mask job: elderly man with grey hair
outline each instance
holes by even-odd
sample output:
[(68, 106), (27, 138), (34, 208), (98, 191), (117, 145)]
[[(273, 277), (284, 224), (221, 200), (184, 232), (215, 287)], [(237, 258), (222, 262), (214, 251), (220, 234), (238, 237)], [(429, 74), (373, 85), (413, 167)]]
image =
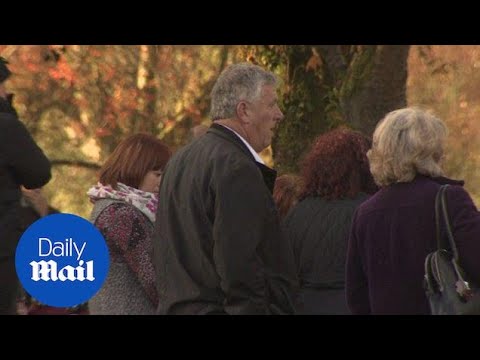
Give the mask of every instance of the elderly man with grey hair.
[(253, 64), (243, 63), (230, 66), (218, 78), (211, 95), (211, 116), (214, 123), (207, 132), (176, 153), (166, 166), (161, 184), (153, 244), (159, 296), (158, 314), (292, 314), (294, 310), (292, 302), (298, 287), (292, 251), (288, 242), (281, 231), (277, 211), (271, 195), (277, 172), (265, 166), (258, 153), (270, 145), (274, 129), (283, 116), (278, 106), (276, 92), (277, 80), (275, 75)]

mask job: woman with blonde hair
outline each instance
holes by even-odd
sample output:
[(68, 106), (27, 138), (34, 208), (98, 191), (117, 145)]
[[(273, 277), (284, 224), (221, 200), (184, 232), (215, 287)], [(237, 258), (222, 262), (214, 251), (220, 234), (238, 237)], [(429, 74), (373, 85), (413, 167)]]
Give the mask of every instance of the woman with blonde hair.
[(151, 257), (152, 247), (151, 239), (158, 201), (158, 193), (162, 172), (171, 155), (170, 150), (156, 137), (146, 134), (136, 134), (125, 139), (117, 146), (100, 171), (99, 183), (88, 191), (88, 195), (94, 204), (91, 220), (104, 236), (110, 252), (110, 267), (108, 277), (100, 290), (89, 302), (90, 314), (131, 315), (154, 314), (158, 303), (154, 271)]
[(447, 132), (445, 125), (440, 119), (426, 111), (415, 108), (405, 108), (391, 112), (378, 124), (374, 133), (372, 149), (368, 153), (370, 168), (375, 181), (381, 188), (376, 194), (359, 206), (354, 216), (348, 244), (346, 272), (346, 293), (348, 305), (353, 314), (431, 314), (423, 286), (424, 262), (427, 255), (437, 249), (434, 206), (437, 193), (442, 184), (449, 184), (446, 194), (450, 221), (457, 244), (462, 266), (472, 283), (480, 283), (480, 215), (471, 198), (463, 187), (464, 182), (445, 178), (441, 165)]

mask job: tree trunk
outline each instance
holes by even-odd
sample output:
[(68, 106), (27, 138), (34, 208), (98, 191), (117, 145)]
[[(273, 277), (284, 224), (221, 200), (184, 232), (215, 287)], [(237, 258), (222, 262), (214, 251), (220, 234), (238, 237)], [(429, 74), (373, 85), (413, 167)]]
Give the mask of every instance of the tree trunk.
[(323, 120), (326, 116), (326, 103), (325, 99), (327, 95), (322, 80), (323, 76), (319, 55), (312, 52), (312, 46), (290, 46), (285, 49), (286, 76), (285, 92), (283, 98), (284, 119), (279, 125), (272, 143), (273, 156), (276, 168), (281, 172), (296, 172), (301, 162), (300, 157), (310, 145), (316, 134), (323, 132), (328, 129), (328, 124)]
[(156, 105), (159, 86), (155, 73), (157, 67), (159, 47), (154, 45), (141, 45), (139, 48), (139, 59), (137, 81), (137, 87), (140, 91), (139, 96), (139, 105), (135, 112), (137, 114), (133, 119), (133, 129), (132, 133), (146, 132), (156, 136), (159, 119), (156, 118)]
[(315, 137), (324, 132), (344, 124), (368, 135), (372, 134), (377, 123), (389, 111), (406, 106), (407, 59), (410, 45), (325, 45), (305, 46), (295, 45), (293, 46), (270, 46), (260, 47), (258, 51), (259, 56), (271, 69), (283, 74), (286, 80), (283, 101), (285, 118), (280, 124), (272, 145), (275, 166), (281, 173), (298, 171), (302, 157), (308, 150)]
[(346, 121), (351, 127), (360, 131), (368, 135), (372, 135), (377, 123), (389, 112), (406, 106), (407, 61), (410, 46), (406, 45), (389, 45), (387, 46), (377, 46), (373, 61), (374, 65), (369, 76), (365, 78), (358, 90), (349, 98), (344, 99), (342, 106)]

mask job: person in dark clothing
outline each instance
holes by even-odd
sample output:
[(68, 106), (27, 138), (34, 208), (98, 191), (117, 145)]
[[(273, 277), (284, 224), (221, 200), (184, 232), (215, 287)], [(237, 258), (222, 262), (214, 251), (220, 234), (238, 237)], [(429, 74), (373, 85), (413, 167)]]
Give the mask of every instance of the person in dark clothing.
[(291, 247), (281, 231), (277, 211), (271, 195), (277, 172), (264, 165), (258, 153), (270, 145), (275, 126), (284, 117), (277, 104), (275, 75), (255, 65), (244, 63), (230, 66), (221, 74), (212, 91), (211, 114), (214, 123), (207, 132), (176, 153), (167, 165), (160, 188), (160, 202), (158, 207), (154, 238), (154, 257), (159, 295), (158, 314), (291, 314), (295, 311), (292, 302), (297, 286), (297, 281)]
[(480, 285), (480, 214), (468, 194), (463, 188), (463, 181), (456, 181), (444, 177), (441, 165), (447, 130), (442, 121), (427, 111), (414, 108), (405, 108), (388, 113), (377, 126), (373, 136), (373, 145), (368, 154), (372, 175), (381, 189), (369, 199), (361, 204), (354, 215), (348, 245), (346, 275), (346, 291), (348, 305), (353, 314), (431, 314), (423, 286), (425, 256), (437, 248), (434, 205), (437, 192), (442, 184), (451, 184), (446, 192), (449, 216), (461, 263), (469, 281)]
[[(25, 232), (29, 226), (39, 219), (50, 214), (57, 213), (59, 212), (49, 205), (47, 200), (43, 194), (41, 188), (35, 189), (27, 189), (21, 186), (22, 196), (20, 200), (20, 213), (19, 211), (21, 226), (21, 233)], [(28, 315), (35, 303), (31, 296), (20, 286), (17, 302), (17, 314), (22, 315)]]
[[(43, 193), (41, 188), (33, 189), (27, 189), (22, 186), (21, 189), (22, 193), (22, 197), (20, 201), (20, 215), (22, 232), (26, 231), (28, 227), (41, 218), (53, 214), (60, 213), (57, 209), (49, 205), (47, 200)], [(21, 289), (19, 298), (17, 300), (17, 313), (21, 315), (84, 315), (88, 314), (88, 304), (86, 303), (72, 307), (54, 307), (42, 304), (32, 297), (23, 289)]]
[(337, 129), (319, 136), (315, 141), (302, 166), (302, 175), (304, 186), (300, 194), (300, 201), (289, 213), (285, 220), (284, 224), (293, 247), (301, 289), (297, 304), (299, 314), (335, 314), (340, 315), (349, 314), (345, 297), (345, 270), (347, 241), (353, 214), (358, 205), (367, 199), (370, 194), (374, 193), (377, 189), (369, 170), (366, 154), (370, 146), (370, 141), (360, 133), (347, 129)]
[(37, 188), (47, 184), (51, 177), (51, 169), (50, 162), (35, 142), (22, 122), (18, 119), (17, 114), (12, 105), (13, 95), (6, 92), (4, 81), (11, 75), (4, 60), (0, 60), (0, 314), (16, 314), (16, 300), (19, 284), (15, 268), (15, 253), (17, 244), (22, 233), (20, 211), (21, 185), (28, 189)]

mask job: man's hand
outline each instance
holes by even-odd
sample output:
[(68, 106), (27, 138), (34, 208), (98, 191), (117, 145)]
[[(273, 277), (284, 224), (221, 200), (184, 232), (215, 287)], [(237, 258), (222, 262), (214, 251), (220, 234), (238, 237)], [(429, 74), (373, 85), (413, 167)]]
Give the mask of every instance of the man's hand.
[(21, 190), (26, 200), (41, 217), (48, 215), (49, 210), (49, 206), (47, 201), (41, 191), (41, 188), (33, 189), (30, 190), (25, 188), (22, 185)]

